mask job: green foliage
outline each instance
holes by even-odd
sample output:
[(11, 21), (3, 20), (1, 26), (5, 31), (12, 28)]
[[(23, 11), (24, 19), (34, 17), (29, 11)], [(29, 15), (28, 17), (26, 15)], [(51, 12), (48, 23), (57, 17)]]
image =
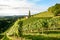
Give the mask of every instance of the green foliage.
[(24, 22), (23, 25), (24, 25), (35, 22), (36, 21), (40, 19), (39, 17), (31, 17), (28, 19), (22, 21)]
[(0, 20), (0, 33), (3, 33), (4, 32), (13, 25), (16, 20), (16, 19), (11, 18), (9, 19), (4, 19)]
[(42, 28), (50, 28), (59, 27), (59, 23), (57, 22), (60, 22), (60, 17), (55, 18), (51, 17), (53, 18), (47, 17), (42, 18), (44, 17), (40, 18), (37, 19), (37, 18), (34, 19), (33, 17), (30, 21), (30, 17), (29, 20), (23, 22), (27, 22), (24, 26), (23, 24), (23, 29), (24, 31), (28, 31), (31, 30), (29, 31), (33, 30), (37, 30), (37, 31), (41, 29)]
[(12, 39), (8, 38), (6, 34), (5, 34), (2, 40), (10, 40)]
[(54, 12), (55, 16), (56, 16), (60, 15), (60, 9), (59, 9)]
[(5, 35), (0, 35), (0, 39), (2, 39), (4, 36)]
[(60, 9), (60, 4), (56, 4), (53, 6), (48, 8), (48, 11), (54, 12), (55, 11), (59, 9)]
[[(18, 21), (18, 22), (16, 22), (16, 24), (14, 25), (14, 27), (12, 27), (12, 30), (14, 28), (14, 29), (18, 28), (18, 33), (20, 37), (22, 37), (24, 31), (31, 31), (32, 30), (32, 31), (37, 31), (37, 32), (39, 31), (39, 32), (43, 30), (39, 30), (43, 28), (54, 28), (54, 27), (59, 27), (60, 26), (60, 23), (59, 22), (60, 22), (60, 18), (54, 18), (49, 16), (51, 14), (48, 15), (49, 17), (40, 17), (40, 15), (44, 16), (44, 15), (46, 16), (50, 12), (50, 13), (54, 13), (55, 16), (58, 15), (60, 13), (60, 4), (57, 4), (55, 6), (53, 6), (48, 9), (49, 12), (46, 11), (46, 12), (42, 12), (41, 14), (39, 14), (37, 16), (35, 15), (34, 16), (36, 16), (36, 17), (31, 17), (31, 14), (29, 10), (29, 19), (26, 19), (22, 21)], [(0, 30), (2, 30), (4, 32), (5, 29), (4, 29), (5, 28), (7, 29), (7, 27), (9, 28), (10, 24), (12, 24), (15, 21), (11, 19), (10, 20), (3, 20), (3, 21), (0, 21), (0, 28), (2, 28)], [(4, 36), (3, 40), (11, 40), (7, 37), (7, 35)], [(32, 38), (33, 40), (40, 40), (40, 37), (37, 38), (37, 37), (34, 38), (34, 37)], [(16, 33), (13, 33), (13, 35), (18, 35)], [(19, 27), (15, 25), (19, 25)], [(45, 14), (42, 14), (42, 13), (45, 13)], [(16, 31), (16, 30), (13, 30), (13, 31)], [(39, 15), (39, 17), (37, 17)], [(9, 22), (11, 22), (9, 23)], [(42, 38), (42, 39), (44, 39)], [(19, 22), (19, 23), (18, 22)], [(18, 23), (18, 24), (17, 24)], [(4, 29), (4, 30), (3, 30)], [(1, 32), (1, 31), (0, 32)], [(50, 32), (49, 32), (50, 33)]]
[(57, 10), (59, 9), (60, 11), (60, 4), (56, 4), (53, 6), (48, 8), (48, 11), (54, 14), (55, 15), (59, 14), (55, 12), (59, 11)]
[(53, 13), (55, 9), (55, 7), (53, 6), (51, 7), (49, 7), (48, 10), (50, 13)]
[[(31, 40), (60, 40), (60, 38), (55, 37), (51, 37), (44, 35), (24, 35), (23, 37), (27, 38)], [(52, 36), (52, 35), (51, 34), (51, 36)]]
[(48, 28), (48, 23), (47, 19), (43, 19), (42, 22), (42, 27)]
[(19, 25), (18, 29), (18, 33), (21, 38), (22, 34), (22, 31), (23, 21), (21, 21), (17, 24)]
[(55, 10), (56, 10), (60, 9), (60, 4), (56, 4), (55, 6)]

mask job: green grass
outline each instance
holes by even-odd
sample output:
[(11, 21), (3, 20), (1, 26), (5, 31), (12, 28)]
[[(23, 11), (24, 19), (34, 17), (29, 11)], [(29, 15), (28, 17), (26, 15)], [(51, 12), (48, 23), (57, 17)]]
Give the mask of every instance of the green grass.
[(29, 18), (25, 20), (22, 21), (24, 22), (23, 25), (24, 25), (35, 22), (36, 21), (40, 19), (39, 17), (32, 17), (30, 18)]
[[(60, 40), (60, 38), (56, 37), (52, 37), (52, 35), (48, 36), (46, 35), (24, 35), (23, 37), (27, 38), (25, 39), (36, 40)], [(51, 36), (51, 37), (50, 38), (50, 36)]]
[(42, 12), (35, 15), (33, 16), (36, 17), (54, 17), (53, 13), (48, 12), (46, 11), (47, 12)]

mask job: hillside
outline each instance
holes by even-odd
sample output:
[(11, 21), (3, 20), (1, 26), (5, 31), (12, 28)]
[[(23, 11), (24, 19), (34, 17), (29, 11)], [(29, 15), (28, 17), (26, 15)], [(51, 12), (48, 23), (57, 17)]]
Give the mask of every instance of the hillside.
[(38, 13), (39, 14), (34, 15), (34, 17), (49, 17), (58, 16), (60, 13), (60, 4), (55, 4), (55, 5), (48, 8), (47, 11)]
[[(58, 21), (59, 17), (54, 16), (54, 14), (51, 12), (50, 11), (41, 12), (41, 13), (39, 13), (32, 16), (33, 16), (27, 19), (25, 19), (23, 18), (24, 20), (23, 20), (23, 28), (26, 28), (26, 25), (28, 27), (28, 26), (34, 26), (35, 27), (37, 24), (39, 24), (39, 22), (44, 21), (45, 20), (46, 21), (48, 19), (48, 21), (50, 21), (50, 19), (54, 21), (54, 17), (55, 17), (55, 20), (57, 18)], [(13, 26), (11, 26), (11, 28), (8, 29), (6, 32), (3, 33), (7, 33), (10, 34), (10, 33), (13, 34), (15, 32), (17, 33), (16, 31), (17, 31), (18, 28), (18, 23), (20, 21), (20, 19), (16, 21)], [(50, 10), (53, 10), (49, 8)], [(36, 25), (35, 25), (36, 22)], [(11, 29), (13, 29), (11, 30)], [(35, 26), (34, 25), (35, 25)], [(38, 27), (38, 26), (37, 26)], [(13, 30), (14, 29), (14, 30)]]
[[(23, 21), (23, 26), (22, 27), (23, 28), (22, 30), (24, 35), (25, 33), (27, 34), (31, 32), (39, 33), (42, 32), (42, 30), (44, 30), (44, 33), (47, 33), (47, 31), (49, 27), (49, 30), (51, 29), (51, 31), (48, 31), (50, 33), (52, 32), (52, 33), (55, 33), (55, 32), (57, 33), (60, 32), (59, 28), (60, 29), (60, 16), (59, 17), (58, 16), (54, 16), (54, 13), (51, 12), (51, 11), (45, 11), (45, 12), (41, 12), (41, 13), (36, 14), (32, 16), (27, 19), (26, 18), (21, 18), (21, 19), (18, 18), (10, 28), (8, 28), (4, 33), (2, 33), (2, 35), (5, 35), (6, 33), (9, 36), (9, 35), (14, 35), (15, 33), (18, 34), (18, 27), (19, 27), (19, 24), (18, 24), (20, 21)], [(46, 30), (41, 28), (46, 28)], [(56, 29), (57, 31), (55, 31)], [(52, 10), (52, 9), (51, 9)], [(58, 31), (59, 30), (59, 31)]]
[(35, 17), (53, 17), (54, 16), (53, 13), (51, 13), (47, 11), (39, 13), (35, 15), (33, 16)]

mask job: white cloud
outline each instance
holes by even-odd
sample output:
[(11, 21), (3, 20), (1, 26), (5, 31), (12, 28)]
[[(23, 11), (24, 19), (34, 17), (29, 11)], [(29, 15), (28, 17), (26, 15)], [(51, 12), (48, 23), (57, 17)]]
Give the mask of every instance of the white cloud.
[(29, 0), (32, 2), (36, 2), (41, 1), (43, 0)]
[[(0, 0), (0, 15), (25, 15), (29, 13), (28, 12), (30, 9), (33, 15), (34, 14), (38, 12), (43, 11), (45, 8), (38, 6), (34, 3), (27, 2), (29, 1), (27, 0)], [(35, 1), (41, 1), (39, 0), (32, 0)], [(41, 10), (41, 8), (42, 8), (42, 9)], [(1, 13), (2, 13), (3, 14), (1, 14)]]

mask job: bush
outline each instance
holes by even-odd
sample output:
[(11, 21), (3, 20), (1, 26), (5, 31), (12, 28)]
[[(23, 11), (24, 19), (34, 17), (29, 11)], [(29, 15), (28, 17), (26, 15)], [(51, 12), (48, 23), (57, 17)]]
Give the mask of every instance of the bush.
[(22, 31), (23, 21), (21, 21), (17, 24), (19, 24), (18, 31), (19, 36), (21, 37), (22, 35)]
[(2, 39), (4, 36), (5, 35), (0, 35), (0, 39)]
[(56, 16), (60, 15), (60, 9), (59, 9), (55, 11), (54, 14)]

